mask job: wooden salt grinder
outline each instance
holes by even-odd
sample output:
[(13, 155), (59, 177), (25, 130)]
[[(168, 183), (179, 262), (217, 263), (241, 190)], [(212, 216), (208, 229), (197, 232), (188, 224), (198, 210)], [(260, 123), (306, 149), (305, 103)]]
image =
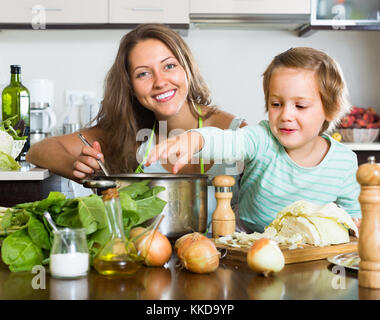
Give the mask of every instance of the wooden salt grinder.
[(229, 235), (235, 232), (235, 215), (231, 207), (232, 191), (232, 187), (235, 183), (235, 179), (231, 176), (215, 176), (212, 182), (215, 187), (215, 197), (217, 201), (216, 209), (213, 214), (212, 221), (212, 230), (213, 238), (217, 238), (223, 236)]
[(358, 249), (360, 260), (358, 278), (359, 282), (359, 286), (367, 288), (380, 288), (380, 165), (375, 163), (375, 156), (368, 157), (368, 162), (359, 166), (356, 177), (361, 186), (361, 190), (359, 198), (362, 214), (362, 219), (359, 231), (359, 244)]

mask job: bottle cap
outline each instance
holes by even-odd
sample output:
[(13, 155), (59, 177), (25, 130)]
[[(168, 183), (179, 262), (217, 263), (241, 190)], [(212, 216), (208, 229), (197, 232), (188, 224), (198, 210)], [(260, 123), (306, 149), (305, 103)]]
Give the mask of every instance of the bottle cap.
[(20, 74), (21, 72), (21, 66), (19, 65), (13, 65), (9, 66), (11, 67), (11, 73), (16, 74)]

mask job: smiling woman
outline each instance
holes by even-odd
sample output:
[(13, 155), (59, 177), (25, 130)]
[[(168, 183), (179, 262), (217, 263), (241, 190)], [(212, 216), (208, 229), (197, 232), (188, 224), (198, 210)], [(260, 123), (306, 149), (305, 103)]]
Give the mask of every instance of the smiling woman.
[[(140, 154), (147, 156), (152, 146), (158, 138), (162, 139), (174, 134), (203, 126), (212, 126), (224, 129), (236, 129), (247, 124), (242, 120), (211, 105), (211, 99), (209, 90), (201, 75), (191, 51), (178, 33), (163, 24), (142, 24), (125, 35), (121, 40), (115, 60), (106, 77), (104, 95), (101, 108), (96, 118), (96, 124), (80, 131), (93, 147), (84, 146), (76, 133), (46, 139), (32, 146), (27, 156), (27, 161), (79, 182), (96, 173), (100, 168), (97, 160), (102, 160), (110, 174), (140, 172), (144, 170), (144, 156), (141, 162)], [(229, 165), (198, 162), (184, 166), (181, 173), (207, 173), (212, 176), (216, 174), (238, 174), (238, 170), (234, 163)], [(154, 168), (149, 168), (149, 172), (171, 172), (171, 164), (162, 163)], [(144, 136), (145, 140), (140, 139), (142, 132), (149, 132)]]
[(160, 41), (155, 39), (147, 39), (139, 42), (131, 51), (129, 61), (129, 65), (132, 85), (136, 98), (146, 108), (153, 112), (157, 120), (167, 120), (172, 116), (177, 115), (180, 110), (185, 106), (190, 110), (187, 99), (188, 95), (188, 82), (185, 70), (180, 64), (166, 45)]

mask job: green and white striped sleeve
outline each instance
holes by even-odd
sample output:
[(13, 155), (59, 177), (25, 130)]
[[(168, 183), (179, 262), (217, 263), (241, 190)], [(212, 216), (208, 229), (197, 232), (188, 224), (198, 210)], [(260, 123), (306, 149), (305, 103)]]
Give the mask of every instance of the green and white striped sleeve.
[(198, 129), (194, 129), (190, 130), (200, 133), (204, 140), (204, 147), (194, 156), (205, 158), (203, 159), (218, 161), (235, 162), (241, 160), (250, 160), (254, 159), (257, 153), (260, 152), (259, 147), (265, 145), (263, 141), (266, 137), (263, 127), (256, 125), (258, 126), (248, 126), (234, 130), (228, 129), (224, 130), (214, 127), (206, 127)]

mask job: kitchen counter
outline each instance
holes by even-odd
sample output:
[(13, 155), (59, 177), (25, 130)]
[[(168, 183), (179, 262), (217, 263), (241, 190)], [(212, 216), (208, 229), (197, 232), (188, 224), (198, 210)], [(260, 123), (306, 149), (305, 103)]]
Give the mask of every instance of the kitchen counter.
[(0, 206), (10, 207), (20, 203), (42, 200), (48, 196), (50, 191), (61, 191), (61, 177), (51, 173), (49, 170), (43, 168), (39, 168), (27, 162), (20, 162), (21, 168), (16, 171), (0, 171)]
[[(35, 272), (27, 272), (11, 273), (5, 264), (0, 263), (0, 299), (57, 300), (183, 300), (249, 300), (253, 299), (288, 300), (335, 300), (380, 299), (380, 290), (362, 288), (358, 286), (357, 273), (343, 268), (334, 266), (325, 260), (320, 260), (286, 265), (282, 271), (270, 278), (266, 278), (251, 271), (245, 262), (222, 260), (220, 266), (213, 274), (194, 274), (183, 269), (176, 267), (177, 259), (174, 253), (166, 268), (148, 267), (142, 267), (133, 277), (115, 278), (100, 275), (92, 268), (87, 278), (73, 280), (60, 280), (51, 278), (47, 267), (44, 275), (41, 271)], [(153, 301), (147, 304), (153, 306)]]
[(33, 165), (27, 162), (20, 162), (21, 167), (19, 170), (13, 171), (4, 171), (0, 170), (0, 181), (24, 181), (39, 180), (43, 180), (47, 179), (51, 175), (48, 169), (40, 168)]
[(379, 142), (376, 142), (372, 143), (343, 143), (352, 150), (355, 151), (380, 151), (380, 144)]
[[(358, 286), (357, 272), (332, 265), (326, 260), (320, 260), (286, 265), (282, 271), (270, 278), (266, 278), (251, 271), (245, 262), (231, 261), (222, 258), (219, 268), (214, 273), (201, 275), (189, 272), (176, 266), (178, 261), (174, 254), (165, 268), (142, 267), (135, 276), (114, 278), (100, 275), (93, 268), (86, 278), (75, 280), (60, 280), (51, 278), (47, 266), (38, 268), (32, 272), (24, 272), (12, 273), (4, 263), (0, 260), (0, 300), (168, 300), (165, 305), (169, 305), (176, 300), (258, 300), (262, 299), (275, 300), (344, 300), (375, 299), (380, 300), (380, 290), (362, 288)], [(47, 183), (56, 176), (45, 170), (31, 167), (31, 171), (35, 168), (36, 176), (32, 179), (26, 179), (34, 174), (30, 171), (25, 175), (20, 174), (23, 179), (4, 180), (0, 179), (0, 206), (11, 206), (1, 203), (5, 199), (11, 199), (15, 192), (12, 188), (17, 185), (24, 198), (15, 203), (25, 202), (25, 195), (39, 184), (45, 185), (45, 191), (60, 191)], [(136, 308), (153, 306), (154, 301), (149, 301), (144, 305), (138, 304)], [(2, 188), (2, 183), (8, 183), (8, 187)], [(28, 201), (35, 201), (40, 199), (34, 198)], [(38, 183), (34, 186), (28, 183)], [(42, 200), (47, 195), (41, 195)]]
[(351, 149), (354, 153), (356, 153), (358, 160), (358, 164), (360, 165), (364, 163), (368, 162), (368, 157), (373, 156), (377, 159), (377, 162), (380, 162), (380, 144), (379, 142), (375, 142), (373, 143), (344, 143), (344, 146), (345, 145)]

